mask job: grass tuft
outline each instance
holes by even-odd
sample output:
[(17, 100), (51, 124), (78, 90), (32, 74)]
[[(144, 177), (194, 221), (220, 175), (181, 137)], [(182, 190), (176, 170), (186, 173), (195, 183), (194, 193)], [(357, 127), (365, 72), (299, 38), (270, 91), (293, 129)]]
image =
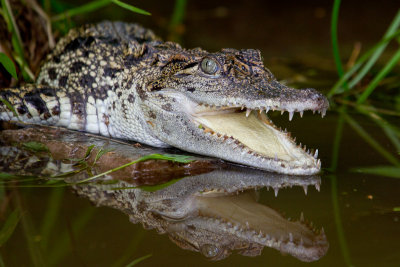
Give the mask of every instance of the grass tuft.
[(0, 62), (7, 71), (13, 78), (18, 79), (15, 66), (13, 62), (5, 53), (1, 52), (0, 53)]
[(368, 174), (382, 176), (393, 178), (400, 178), (400, 167), (390, 166), (373, 166), (371, 167), (365, 167), (355, 168), (351, 170), (354, 172)]
[(10, 238), (19, 222), (20, 216), (18, 209), (15, 209), (8, 217), (0, 231), (0, 247), (4, 245), (7, 241)]
[(77, 15), (80, 15), (95, 11), (112, 3), (121, 7), (128, 10), (132, 11), (132, 12), (144, 15), (150, 15), (152, 14), (144, 10), (117, 0), (96, 0), (98, 1), (93, 1), (81, 6), (74, 8), (68, 10), (60, 14), (55, 15), (50, 19), (54, 22), (55, 22), (73, 17)]
[(150, 257), (153, 255), (151, 254), (147, 254), (149, 255), (146, 255), (134, 260), (130, 263), (125, 266), (126, 267), (131, 267)]

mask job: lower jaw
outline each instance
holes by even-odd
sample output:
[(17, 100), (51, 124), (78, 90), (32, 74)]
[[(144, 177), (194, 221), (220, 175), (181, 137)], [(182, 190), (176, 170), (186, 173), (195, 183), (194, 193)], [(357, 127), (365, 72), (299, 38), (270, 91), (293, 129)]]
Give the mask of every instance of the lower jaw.
[(216, 156), (241, 164), (244, 164), (263, 169), (275, 171), (283, 173), (305, 175), (317, 173), (320, 169), (319, 162), (311, 155), (306, 152), (300, 147), (289, 137), (287, 133), (279, 131), (268, 119), (265, 114), (258, 114), (254, 112), (247, 117), (244, 112), (227, 112), (222, 114), (198, 116), (194, 118), (200, 129), (206, 134), (214, 136), (234, 149), (234, 154), (217, 155)]

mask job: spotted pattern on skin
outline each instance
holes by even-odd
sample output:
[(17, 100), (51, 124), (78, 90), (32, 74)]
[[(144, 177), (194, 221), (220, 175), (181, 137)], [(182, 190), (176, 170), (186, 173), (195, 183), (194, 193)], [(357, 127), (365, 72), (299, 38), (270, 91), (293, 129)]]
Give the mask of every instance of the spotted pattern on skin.
[[(257, 110), (276, 109), (289, 112), (290, 116), (295, 112), (311, 110), (325, 113), (328, 103), (325, 97), (313, 89), (297, 90), (289, 88), (277, 82), (271, 72), (264, 67), (260, 51), (251, 49), (240, 50), (223, 48), (220, 52), (210, 53), (199, 48), (185, 49), (173, 42), (163, 42), (151, 31), (136, 24), (116, 22), (104, 22), (94, 25), (86, 25), (70, 31), (65, 37), (61, 39), (43, 64), (35, 84), (24, 85), (17, 89), (8, 88), (0, 91), (0, 97), (12, 104), (18, 114), (18, 118), (2, 103), (0, 103), (0, 119), (61, 126), (76, 130), (85, 131), (106, 136), (131, 140), (158, 147), (173, 146), (191, 152), (217, 157), (236, 162), (266, 169), (296, 174), (311, 174), (320, 170), (320, 162), (304, 153), (306, 159), (297, 160), (300, 164), (289, 162), (275, 162), (273, 158), (263, 158), (240, 144), (233, 137), (217, 135), (205, 132), (193, 120), (196, 108), (203, 105), (207, 108), (225, 108)], [(214, 65), (214, 69), (205, 70), (203, 64), (206, 60)], [(293, 142), (285, 136), (286, 142)]]

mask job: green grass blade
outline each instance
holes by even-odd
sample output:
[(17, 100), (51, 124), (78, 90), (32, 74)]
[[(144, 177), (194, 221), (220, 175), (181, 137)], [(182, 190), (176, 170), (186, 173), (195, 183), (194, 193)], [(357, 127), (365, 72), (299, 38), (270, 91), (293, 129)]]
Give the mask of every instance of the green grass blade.
[(48, 152), (49, 150), (46, 145), (43, 144), (35, 141), (31, 141), (31, 142), (22, 143), (22, 146), (26, 149), (30, 150), (34, 152)]
[[(365, 62), (372, 56), (379, 47), (388, 43), (392, 40), (399, 36), (400, 36), (400, 29), (393, 34), (382, 40), (375, 45), (359, 58), (354, 65), (354, 66), (349, 69), (339, 80), (333, 87), (329, 92), (327, 96), (331, 97), (335, 94), (341, 93), (340, 89), (344, 84), (364, 63)], [(351, 88), (353, 87), (348, 87)]]
[(334, 60), (339, 77), (342, 77), (344, 73), (343, 66), (342, 66), (337, 37), (337, 30), (338, 18), (340, 6), (340, 0), (334, 0), (334, 3), (331, 18), (331, 38), (333, 54)]
[(128, 246), (124, 247), (124, 253), (120, 256), (117, 259), (110, 267), (116, 267), (125, 266), (124, 262), (126, 262), (132, 257), (132, 253), (136, 251), (138, 247), (142, 242), (146, 232), (140, 229), (134, 233), (134, 238), (131, 238), (130, 244)]
[(400, 60), (400, 48), (391, 59), (384, 67), (375, 77), (362, 94), (357, 100), (357, 104), (362, 104), (375, 89), (378, 85), (381, 80), (393, 69)]
[(18, 209), (15, 209), (8, 217), (3, 226), (0, 232), (0, 247), (4, 245), (7, 241), (10, 238), (19, 222), (20, 216)]
[(158, 191), (165, 188), (170, 186), (181, 180), (183, 178), (179, 178), (177, 179), (173, 179), (165, 183), (157, 185), (149, 186), (140, 186), (139, 189), (149, 192), (153, 192)]
[(93, 1), (86, 4), (66, 11), (60, 14), (57, 14), (50, 19), (54, 22), (68, 18), (81, 14), (91, 12), (108, 5), (113, 1), (111, 0), (96, 0), (98, 1)]
[(6, 265), (5, 264), (2, 256), (0, 252), (0, 267), (5, 267)]
[[(349, 83), (349, 87), (351, 88), (355, 86), (368, 72), (378, 59), (385, 49), (388, 43), (384, 43), (376, 49), (376, 50), (369, 59), (368, 61), (360, 71)], [(399, 28), (400, 22), (400, 8), (394, 19), (383, 37), (383, 39), (384, 39), (392, 35)]]
[(344, 119), (344, 114), (346, 111), (346, 106), (342, 106), (339, 110), (339, 117), (337, 121), (335, 136), (333, 144), (332, 155), (332, 159), (330, 169), (333, 173), (337, 169), (338, 165), (339, 154), (341, 141), (343, 133)]
[(365, 167), (355, 168), (350, 171), (361, 173), (375, 175), (379, 176), (383, 176), (393, 178), (400, 178), (400, 167), (390, 166), (375, 166), (371, 167)]
[(337, 183), (337, 177), (332, 175), (333, 176), (329, 176), (329, 177), (331, 181), (331, 196), (333, 208), (333, 217), (334, 217), (337, 234), (340, 249), (344, 260), (347, 266), (353, 266), (351, 262), (350, 250), (349, 250), (346, 239), (345, 235), (345, 231), (344, 231), (340, 213), (340, 208), (338, 196)]
[(0, 98), (0, 101), (13, 113), (15, 117), (19, 119), (19, 117), (16, 111), (10, 102), (9, 103), (6, 99)]
[(13, 62), (5, 53), (1, 52), (0, 53), (0, 62), (3, 66), (10, 74), (13, 78), (18, 79), (15, 66)]
[(152, 254), (148, 254), (148, 255), (143, 256), (137, 259), (136, 259), (130, 263), (125, 266), (126, 267), (131, 267), (150, 257), (152, 256)]
[[(63, 232), (59, 233), (57, 238), (56, 243), (51, 246), (51, 250), (47, 254), (48, 266), (58, 266), (58, 263), (71, 252), (71, 240), (70, 233), (65, 229)], [(93, 216), (97, 210), (94, 208), (87, 208), (85, 209), (81, 209), (79, 214), (74, 219), (71, 224), (71, 228), (76, 236), (81, 235), (85, 227)]]
[(24, 235), (26, 239), (26, 244), (28, 248), (29, 253), (32, 264), (32, 266), (46, 266), (45, 261), (44, 255), (40, 247), (35, 240), (35, 236), (37, 236), (37, 232), (34, 225), (30, 214), (23, 203), (21, 196), (17, 192), (16, 201), (17, 207), (21, 210), (25, 210), (21, 218), (21, 223)]
[(189, 163), (195, 160), (190, 157), (191, 156), (178, 155), (164, 154), (151, 154), (142, 157), (136, 160), (120, 166), (102, 173), (96, 175), (80, 181), (77, 183), (82, 183), (90, 181), (100, 177), (116, 171), (122, 169), (139, 162), (148, 160), (152, 159), (159, 160), (165, 160), (182, 163)]
[(56, 225), (56, 221), (58, 217), (60, 212), (60, 208), (63, 198), (65, 191), (63, 187), (58, 189), (53, 189), (49, 198), (47, 202), (47, 206), (45, 209), (45, 214), (42, 220), (41, 228), (40, 232), (41, 236), (41, 245), (43, 251), (47, 251), (48, 246), (50, 238), (52, 231)]
[(152, 14), (144, 10), (131, 5), (125, 3), (118, 0), (112, 0), (113, 3), (125, 9), (132, 11), (132, 12), (144, 15), (150, 15)]
[(396, 126), (392, 125), (388, 122), (385, 120), (375, 112), (367, 110), (364, 105), (357, 106), (357, 110), (366, 115), (370, 117), (378, 126), (382, 128), (382, 129), (395, 147), (399, 152), (400, 150), (400, 129), (396, 128)]
[(344, 117), (346, 121), (363, 139), (387, 160), (391, 163), (396, 166), (400, 166), (400, 162), (389, 152), (385, 149), (368, 134), (359, 124), (348, 115), (344, 113)]
[(187, 1), (185, 0), (176, 0), (173, 14), (171, 18), (170, 25), (171, 28), (175, 28), (177, 25), (181, 24), (184, 18), (186, 5)]
[[(8, 0), (1, 0), (1, 2), (3, 9), (3, 16), (8, 26), (9, 31), (12, 33), (12, 43), (14, 50), (17, 54), (18, 58), (16, 57), (15, 58), (20, 65), (21, 67), (22, 65), (22, 72), (26, 80), (32, 80), (35, 78), (32, 72), (29, 68), (24, 55), (23, 44), (18, 27), (15, 20), (10, 4)], [(18, 59), (19, 57), (19, 63), (17, 59)]]
[(0, 179), (5, 180), (13, 179), (17, 177), (16, 175), (8, 173), (2, 172), (0, 172)]

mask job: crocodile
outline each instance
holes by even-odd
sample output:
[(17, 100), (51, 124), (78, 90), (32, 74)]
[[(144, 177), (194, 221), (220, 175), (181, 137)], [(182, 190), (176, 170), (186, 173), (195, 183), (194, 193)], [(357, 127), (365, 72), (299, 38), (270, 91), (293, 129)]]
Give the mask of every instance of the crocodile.
[(47, 57), (41, 68), (35, 83), (0, 90), (0, 120), (59, 126), (115, 138), (131, 140), (156, 147), (175, 147), (185, 151), (214, 157), (241, 164), (275, 172), (297, 175), (311, 175), (319, 172), (321, 167), (318, 150), (310, 151), (296, 142), (289, 132), (281, 130), (269, 118), (267, 114), (270, 110), (288, 112), (290, 121), (296, 111), (302, 116), (304, 111), (309, 110), (325, 115), (329, 105), (325, 96), (314, 89), (292, 89), (278, 82), (271, 72), (264, 66), (260, 51), (252, 49), (223, 49), (218, 52), (211, 53), (199, 48), (185, 49), (175, 42), (164, 42), (151, 31), (137, 24), (105, 21), (94, 25), (87, 25), (72, 30), (60, 40), (53, 51)]

